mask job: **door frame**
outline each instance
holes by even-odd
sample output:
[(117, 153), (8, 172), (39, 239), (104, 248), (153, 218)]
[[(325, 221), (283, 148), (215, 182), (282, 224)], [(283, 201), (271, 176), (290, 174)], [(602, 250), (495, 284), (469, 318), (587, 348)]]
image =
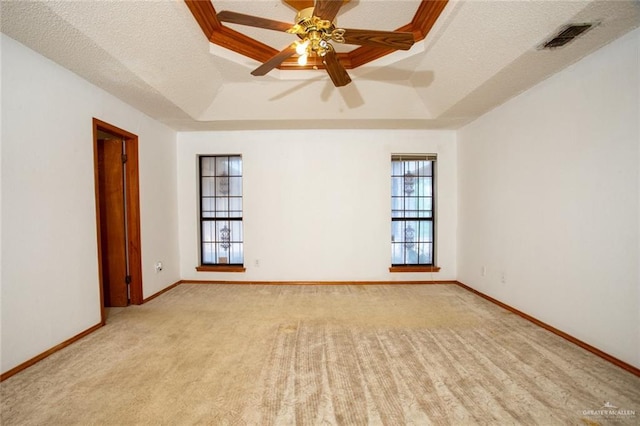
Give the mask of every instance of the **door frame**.
[(129, 132), (95, 118), (93, 119), (94, 182), (98, 257), (98, 268), (101, 316), (101, 324), (106, 324), (106, 314), (104, 305), (103, 270), (103, 258), (101, 240), (101, 221), (99, 204), (100, 200), (98, 154), (98, 132), (103, 131), (112, 134), (125, 140), (126, 165), (125, 169), (126, 183), (126, 196), (125, 203), (126, 207), (127, 233), (128, 238), (127, 245), (129, 260), (129, 273), (131, 280), (129, 287), (129, 296), (131, 304), (139, 305), (143, 303), (142, 270), (140, 220), (138, 148), (138, 136)]

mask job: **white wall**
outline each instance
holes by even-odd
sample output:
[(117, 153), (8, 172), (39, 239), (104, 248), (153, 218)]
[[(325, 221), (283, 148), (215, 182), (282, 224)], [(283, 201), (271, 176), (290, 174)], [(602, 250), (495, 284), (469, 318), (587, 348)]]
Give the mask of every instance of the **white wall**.
[(640, 71), (639, 66), (640, 30), (635, 30), (463, 128), (458, 135), (458, 278), (463, 282), (635, 366), (640, 367), (640, 171)]
[[(1, 39), (2, 57), (2, 193), (2, 233), (1, 368), (4, 372), (99, 323), (100, 313), (94, 184), (92, 118), (96, 117), (139, 136), (141, 222), (144, 297), (149, 296), (179, 279), (177, 240), (175, 132), (151, 119), (98, 88), (4, 35)], [(153, 265), (156, 260), (164, 260), (165, 270), (155, 275)]]
[[(182, 279), (213, 280), (317, 281), (372, 280), (450, 280), (456, 278), (456, 154), (455, 133), (451, 131), (367, 130), (309, 130), (305, 131), (249, 131), (182, 133), (178, 134), (178, 178), (181, 272)], [(437, 200), (438, 229), (437, 250), (437, 264), (443, 269), (435, 274), (390, 273), (390, 161), (392, 153), (438, 153)], [(244, 173), (244, 203), (245, 273), (216, 273), (195, 271), (198, 261), (198, 225), (197, 158), (198, 154), (242, 154)]]

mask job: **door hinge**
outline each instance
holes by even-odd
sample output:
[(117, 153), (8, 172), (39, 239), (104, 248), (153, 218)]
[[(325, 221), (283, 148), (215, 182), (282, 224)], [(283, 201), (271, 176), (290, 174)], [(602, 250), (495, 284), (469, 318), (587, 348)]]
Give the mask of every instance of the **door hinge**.
[(127, 305), (129, 305), (131, 301), (131, 296), (130, 298), (131, 291), (131, 287), (130, 285), (132, 280), (130, 275), (126, 275), (125, 278), (126, 287), (127, 301)]
[(129, 160), (128, 159), (127, 154), (122, 154), (122, 162), (125, 163)]

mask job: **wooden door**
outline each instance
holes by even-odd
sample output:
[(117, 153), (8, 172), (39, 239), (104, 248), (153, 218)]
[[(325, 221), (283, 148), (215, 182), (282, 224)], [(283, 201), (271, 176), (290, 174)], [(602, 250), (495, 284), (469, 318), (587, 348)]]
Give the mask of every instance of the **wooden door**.
[(129, 304), (128, 286), (127, 229), (125, 200), (126, 196), (125, 190), (124, 143), (123, 139), (100, 139), (97, 144), (100, 223), (100, 242), (102, 254), (102, 279), (104, 302), (105, 307), (123, 307)]

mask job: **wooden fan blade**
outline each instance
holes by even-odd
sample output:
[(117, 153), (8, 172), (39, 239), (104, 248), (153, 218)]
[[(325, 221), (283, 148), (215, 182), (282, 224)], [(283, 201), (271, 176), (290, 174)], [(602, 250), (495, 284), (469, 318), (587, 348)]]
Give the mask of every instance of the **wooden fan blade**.
[(347, 72), (338, 59), (334, 50), (329, 50), (323, 58), (323, 62), (328, 73), (334, 85), (337, 87), (345, 86), (351, 82), (351, 80)]
[(261, 76), (265, 75), (273, 69), (280, 65), (284, 61), (296, 53), (295, 44), (292, 44), (287, 47), (277, 54), (275, 55), (265, 62), (259, 67), (251, 72), (252, 75), (257, 76)]
[(295, 9), (299, 11), (300, 10), (311, 7), (314, 7), (314, 1), (312, 0), (284, 0), (284, 2), (288, 4)]
[(387, 47), (402, 50), (409, 50), (414, 43), (414, 37), (412, 32), (396, 32), (369, 30), (351, 29), (344, 29), (344, 43), (348, 44)]
[(314, 7), (313, 15), (320, 18), (324, 20), (333, 21), (344, 2), (344, 0), (316, 0), (315, 9)]
[(254, 16), (228, 11), (221, 11), (216, 14), (218, 21), (267, 29), (285, 32), (293, 26), (291, 24)]

